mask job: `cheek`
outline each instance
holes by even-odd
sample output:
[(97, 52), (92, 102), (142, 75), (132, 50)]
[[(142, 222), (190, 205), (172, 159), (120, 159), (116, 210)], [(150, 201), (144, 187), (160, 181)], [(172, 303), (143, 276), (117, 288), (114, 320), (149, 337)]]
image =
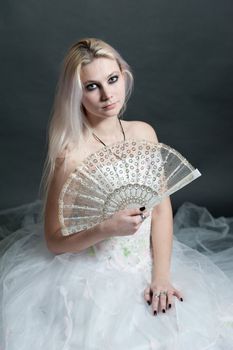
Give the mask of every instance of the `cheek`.
[(119, 90), (119, 94), (123, 100), (125, 97), (125, 82), (123, 81), (122, 80), (121, 85)]
[(86, 108), (93, 105), (95, 102), (94, 94), (90, 95), (86, 95), (84, 94), (82, 98), (82, 103)]

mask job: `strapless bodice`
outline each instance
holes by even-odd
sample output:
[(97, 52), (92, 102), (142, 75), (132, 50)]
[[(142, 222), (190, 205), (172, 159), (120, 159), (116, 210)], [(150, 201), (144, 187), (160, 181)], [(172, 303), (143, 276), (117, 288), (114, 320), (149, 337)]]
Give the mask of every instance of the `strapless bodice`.
[(151, 215), (147, 217), (140, 227), (134, 234), (125, 236), (115, 236), (105, 240), (97, 243), (88, 250), (88, 254), (96, 256), (98, 260), (106, 262), (109, 266), (124, 270), (138, 271), (140, 269), (150, 268), (151, 264), (151, 247), (150, 243), (151, 223)]

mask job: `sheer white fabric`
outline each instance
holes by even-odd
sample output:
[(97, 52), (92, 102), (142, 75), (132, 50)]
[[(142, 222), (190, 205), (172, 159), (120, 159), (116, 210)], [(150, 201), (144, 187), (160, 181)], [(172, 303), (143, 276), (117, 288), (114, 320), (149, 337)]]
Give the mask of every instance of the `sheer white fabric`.
[[(132, 235), (132, 242), (127, 242), (127, 248), (118, 241), (111, 246), (109, 242), (77, 254), (68, 253), (55, 256), (48, 251), (44, 240), (43, 223), (39, 214), (41, 202), (37, 201), (29, 205), (0, 212), (1, 237), (5, 239), (0, 242), (0, 349), (9, 350), (75, 350), (79, 349), (86, 350), (147, 350), (151, 349), (168, 350), (206, 349), (217, 350), (231, 350), (233, 342), (233, 306), (232, 302), (233, 270), (231, 255), (233, 248), (233, 219), (221, 218), (215, 220), (207, 210), (186, 202), (178, 211), (175, 218), (175, 235), (171, 265), (172, 283), (184, 294), (184, 302), (175, 299), (175, 305), (164, 314), (153, 316), (151, 309), (143, 299), (143, 291), (150, 279), (150, 252), (149, 247), (150, 217), (145, 220), (136, 239)], [(141, 243), (137, 240), (144, 237)]]

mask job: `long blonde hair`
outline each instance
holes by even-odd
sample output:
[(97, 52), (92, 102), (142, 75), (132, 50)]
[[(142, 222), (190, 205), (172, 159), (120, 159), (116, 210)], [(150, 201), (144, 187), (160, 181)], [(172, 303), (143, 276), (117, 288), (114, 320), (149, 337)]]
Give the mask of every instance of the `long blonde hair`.
[(50, 184), (52, 180), (55, 168), (55, 163), (57, 158), (61, 157), (65, 159), (67, 151), (71, 144), (78, 145), (82, 139), (85, 126), (90, 132), (90, 125), (85, 115), (85, 111), (81, 104), (82, 94), (82, 85), (80, 77), (81, 68), (85, 65), (92, 62), (96, 58), (103, 57), (116, 60), (121, 71), (126, 73), (125, 101), (119, 113), (118, 117), (122, 117), (126, 108), (126, 104), (131, 94), (133, 86), (133, 75), (130, 67), (117, 51), (111, 46), (102, 40), (95, 38), (84, 38), (71, 46), (67, 53), (62, 64), (61, 70), (56, 89), (54, 102), (50, 116), (47, 138), (48, 151), (45, 161), (39, 191), (39, 195), (44, 203), (43, 212), (44, 210)]

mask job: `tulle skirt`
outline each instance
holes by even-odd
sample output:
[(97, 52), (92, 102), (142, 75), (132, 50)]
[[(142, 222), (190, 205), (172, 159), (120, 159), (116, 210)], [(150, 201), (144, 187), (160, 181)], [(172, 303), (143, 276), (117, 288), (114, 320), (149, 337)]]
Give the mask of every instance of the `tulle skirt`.
[(151, 349), (168, 350), (206, 349), (217, 350), (233, 350), (233, 268), (232, 261), (233, 219), (214, 219), (206, 209), (187, 203), (178, 210), (174, 222), (175, 235), (174, 239), (171, 264), (172, 284), (181, 291), (184, 297), (183, 303), (174, 297), (174, 306), (154, 317), (151, 307), (143, 299), (143, 291), (150, 281), (148, 270), (124, 271), (110, 267), (85, 251), (76, 254), (70, 253), (55, 255), (49, 252), (44, 241), (43, 225), (39, 215), (41, 202), (37, 201), (31, 204), (12, 210), (0, 212), (1, 235), (0, 254), (0, 349), (9, 350), (98, 350), (147, 350)]

